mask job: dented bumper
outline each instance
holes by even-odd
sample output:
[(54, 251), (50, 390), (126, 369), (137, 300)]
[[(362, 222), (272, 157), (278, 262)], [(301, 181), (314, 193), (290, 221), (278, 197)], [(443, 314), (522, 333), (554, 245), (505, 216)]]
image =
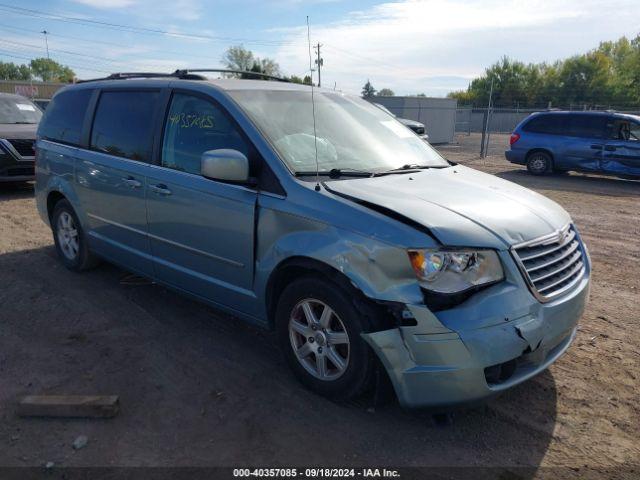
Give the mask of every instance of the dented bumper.
[[(400, 402), (404, 407), (440, 407), (479, 401), (516, 385), (542, 372), (566, 351), (575, 336), (577, 323), (585, 308), (589, 293), (589, 278), (587, 275), (571, 293), (553, 302), (541, 304), (528, 294), (524, 295), (522, 289), (505, 289), (478, 300), (484, 307), (480, 311), (473, 305), (434, 315), (425, 306), (407, 305), (416, 319), (417, 325), (364, 334), (364, 338), (380, 358), (388, 373)], [(478, 319), (471, 316), (487, 309), (497, 312), (495, 316)]]

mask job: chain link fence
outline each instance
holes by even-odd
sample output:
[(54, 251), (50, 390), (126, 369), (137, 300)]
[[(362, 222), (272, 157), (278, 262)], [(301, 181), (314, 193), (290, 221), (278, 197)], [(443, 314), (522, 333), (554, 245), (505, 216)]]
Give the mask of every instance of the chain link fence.
[(480, 108), (457, 106), (455, 118), (455, 130), (456, 136), (474, 136), (485, 137), (483, 142), (480, 138), (478, 142), (479, 148), (477, 153), (481, 156), (486, 153), (493, 154), (496, 149), (508, 148), (508, 144), (505, 140), (521, 121), (535, 112), (556, 110), (589, 111), (612, 111), (640, 116), (640, 107), (612, 108), (608, 106), (600, 106), (589, 108), (583, 105), (570, 105), (565, 108)]

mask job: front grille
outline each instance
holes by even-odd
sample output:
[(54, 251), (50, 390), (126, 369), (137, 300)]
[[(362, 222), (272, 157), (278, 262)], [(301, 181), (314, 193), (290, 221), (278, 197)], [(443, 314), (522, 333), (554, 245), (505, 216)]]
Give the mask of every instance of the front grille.
[(11, 167), (7, 169), (6, 175), (10, 177), (13, 176), (34, 176), (35, 174), (34, 167), (32, 166), (26, 166), (22, 167)]
[(586, 259), (583, 248), (577, 236), (573, 226), (569, 225), (556, 234), (535, 240), (516, 246), (512, 250), (515, 258), (532, 292), (541, 301), (549, 300), (567, 291), (579, 281), (585, 273), (586, 265)]
[(35, 154), (33, 149), (34, 139), (10, 139), (8, 140), (14, 148), (21, 156), (26, 157), (33, 157)]

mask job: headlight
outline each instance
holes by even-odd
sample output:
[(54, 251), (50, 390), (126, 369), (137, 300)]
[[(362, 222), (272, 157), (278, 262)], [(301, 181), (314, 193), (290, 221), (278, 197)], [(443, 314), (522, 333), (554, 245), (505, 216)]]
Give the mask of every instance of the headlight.
[(455, 250), (424, 249), (426, 250), (409, 250), (408, 254), (413, 268), (422, 286), (429, 291), (445, 294), (459, 293), (472, 288), (499, 281), (505, 277), (500, 260), (496, 252), (492, 250), (463, 249)]

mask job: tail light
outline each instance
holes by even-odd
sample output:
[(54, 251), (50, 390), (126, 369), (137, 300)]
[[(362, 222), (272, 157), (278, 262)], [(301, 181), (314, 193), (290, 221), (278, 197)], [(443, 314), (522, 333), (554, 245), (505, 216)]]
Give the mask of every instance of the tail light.
[(510, 137), (510, 146), (511, 146), (517, 142), (520, 138), (521, 137), (520, 134), (516, 133), (512, 133)]

